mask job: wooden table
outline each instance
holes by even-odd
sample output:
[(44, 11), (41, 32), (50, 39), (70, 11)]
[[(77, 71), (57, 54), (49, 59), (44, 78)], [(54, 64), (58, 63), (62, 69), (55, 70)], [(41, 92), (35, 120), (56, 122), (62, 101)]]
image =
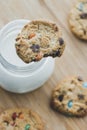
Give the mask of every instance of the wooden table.
[(66, 40), (66, 48), (64, 54), (61, 58), (57, 58), (54, 72), (50, 79), (39, 89), (33, 92), (25, 94), (13, 94), (9, 92), (7, 92), (2, 89), (0, 89), (0, 112), (8, 108), (21, 107), (28, 107), (34, 110), (40, 114), (45, 122), (46, 122), (46, 130), (87, 130), (87, 117), (81, 118), (80, 119), (76, 118), (68, 118), (62, 115), (51, 110), (49, 104), (50, 100), (50, 96), (53, 88), (58, 84), (58, 82), (67, 76), (76, 75), (80, 75), (86, 78), (87, 74), (87, 46), (86, 42), (83, 42), (77, 39), (71, 32), (69, 28), (67, 20), (68, 18), (68, 14), (70, 10), (73, 5), (77, 0), (0, 0), (0, 27), (2, 27), (7, 23), (12, 20), (16, 19), (20, 19), (22, 18), (31, 20), (34, 19), (43, 18), (51, 20), (56, 22), (62, 27), (65, 40)]

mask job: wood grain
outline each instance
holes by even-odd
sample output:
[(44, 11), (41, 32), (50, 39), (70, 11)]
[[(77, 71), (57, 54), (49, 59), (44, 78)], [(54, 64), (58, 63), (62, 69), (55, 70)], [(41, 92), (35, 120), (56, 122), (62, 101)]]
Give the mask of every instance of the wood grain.
[(87, 117), (81, 118), (69, 118), (62, 115), (51, 110), (49, 104), (50, 100), (50, 96), (53, 88), (58, 84), (58, 82), (67, 76), (76, 75), (80, 75), (84, 77), (86, 80), (87, 72), (87, 46), (86, 42), (81, 41), (76, 38), (71, 32), (68, 25), (68, 15), (70, 10), (73, 5), (78, 0), (4, 0), (0, 0), (0, 28), (10, 21), (15, 19), (19, 19), (23, 18), (31, 20), (34, 19), (43, 18), (54, 21), (60, 25), (63, 31), (64, 37), (66, 41), (66, 48), (64, 54), (61, 58), (57, 58), (54, 72), (50, 79), (39, 89), (33, 92), (25, 94), (13, 94), (9, 92), (7, 92), (0, 88), (0, 112), (8, 108), (21, 107), (28, 107), (38, 112), (42, 117), (46, 123), (46, 130), (87, 130)]

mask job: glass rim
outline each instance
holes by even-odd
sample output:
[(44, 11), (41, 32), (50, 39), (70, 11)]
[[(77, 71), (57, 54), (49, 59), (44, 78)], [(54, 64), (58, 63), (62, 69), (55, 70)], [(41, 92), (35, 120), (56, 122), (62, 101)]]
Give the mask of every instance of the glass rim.
[(10, 63), (0, 54), (0, 62), (2, 66), (8, 70), (16, 72), (28, 72), (26, 73), (31, 72), (32, 72), (38, 69), (46, 63), (47, 63), (48, 59), (49, 58), (44, 58), (41, 60), (37, 62), (32, 62), (28, 64), (30, 65), (26, 66), (22, 66), (24, 67), (14, 65)]

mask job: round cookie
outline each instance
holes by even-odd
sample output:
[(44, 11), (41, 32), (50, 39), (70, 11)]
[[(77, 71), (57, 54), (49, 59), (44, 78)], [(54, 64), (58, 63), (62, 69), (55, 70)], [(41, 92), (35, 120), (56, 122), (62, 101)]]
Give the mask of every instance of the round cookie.
[(87, 0), (82, 0), (78, 2), (73, 8), (70, 12), (69, 19), (69, 23), (71, 31), (79, 38), (85, 40), (87, 40)]
[(28, 23), (28, 24), (24, 26), (20, 34), (17, 36), (16, 41), (15, 48), (16, 46), (16, 51), (18, 55), (24, 62), (29, 63), (33, 61), (38, 61), (42, 59), (44, 57), (52, 56), (53, 57), (60, 57), (63, 53), (65, 47), (65, 43), (62, 37), (61, 32), (58, 26), (54, 23), (48, 22), (49, 21), (34, 20), (36, 21), (32, 21)]
[(80, 77), (70, 77), (72, 78), (68, 78), (60, 82), (57, 87), (53, 90), (51, 102), (51, 107), (57, 111), (58, 111), (66, 115), (72, 116), (76, 116), (78, 117), (83, 116), (87, 114), (87, 82), (86, 82)]
[(11, 110), (7, 110), (2, 113), (1, 112), (0, 119), (0, 130), (42, 130), (44, 129), (44, 125), (41, 119), (38, 114), (30, 110), (26, 109), (9, 109)]

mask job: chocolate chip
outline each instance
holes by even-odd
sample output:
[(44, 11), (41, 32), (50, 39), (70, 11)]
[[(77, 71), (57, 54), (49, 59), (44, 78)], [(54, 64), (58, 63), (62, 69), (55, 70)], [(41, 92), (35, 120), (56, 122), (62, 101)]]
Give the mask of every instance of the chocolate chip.
[(24, 28), (27, 28), (28, 26), (29, 25), (25, 25)]
[(9, 125), (9, 122), (6, 120), (4, 120), (4, 123), (6, 123), (6, 125)]
[(83, 19), (87, 19), (87, 13), (82, 13), (81, 15), (80, 13), (80, 18)]
[(62, 94), (58, 96), (59, 101), (62, 102), (64, 97), (64, 95)]
[(56, 52), (52, 52), (54, 53), (50, 54), (50, 56), (55, 57), (56, 57)]
[(55, 52), (53, 52), (52, 56), (54, 57), (58, 56), (59, 58), (61, 55), (61, 51), (59, 50)]
[(79, 76), (77, 77), (78, 81), (83, 81), (82, 77)]
[(55, 30), (56, 31), (58, 31), (58, 27), (56, 25)]
[(87, 109), (85, 109), (81, 107), (76, 111), (78, 112), (82, 112), (87, 113)]
[(34, 61), (38, 61), (36, 59), (32, 59)]
[(39, 52), (40, 46), (38, 45), (33, 44), (30, 48), (31, 48), (33, 52)]
[(62, 45), (64, 44), (64, 40), (61, 38), (59, 38), (59, 42), (61, 46)]
[(87, 32), (85, 32), (87, 31), (83, 29), (84, 34), (85, 36)]
[(79, 111), (83, 111), (85, 110), (81, 107), (76, 111), (81, 112)]
[(67, 89), (71, 92), (72, 92), (72, 89), (71, 88)]
[(44, 54), (44, 57), (48, 57), (50, 55), (48, 54)]
[(12, 119), (15, 120), (16, 120), (17, 116), (16, 112), (15, 111), (12, 115)]
[(53, 27), (55, 31), (58, 31), (58, 26), (57, 28), (56, 24), (53, 24)]
[(61, 55), (61, 51), (59, 49), (56, 53), (56, 56), (60, 57)]
[(58, 28), (55, 24), (54, 27), (55, 31), (58, 31)]
[(87, 101), (85, 103), (87, 106)]
[(75, 83), (74, 82), (74, 80), (71, 80), (71, 84)]
[(19, 37), (15, 39), (16, 41), (20, 40), (20, 37)]
[(80, 100), (84, 100), (84, 95), (82, 94), (78, 94), (79, 101)]

